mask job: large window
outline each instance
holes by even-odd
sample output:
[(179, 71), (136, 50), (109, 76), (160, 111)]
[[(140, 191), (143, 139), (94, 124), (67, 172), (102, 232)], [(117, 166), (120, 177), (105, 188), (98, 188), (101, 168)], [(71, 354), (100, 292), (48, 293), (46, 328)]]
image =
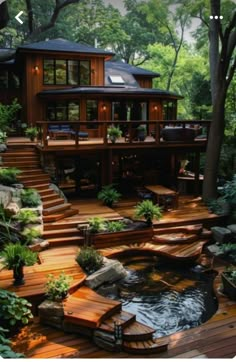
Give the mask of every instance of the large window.
[(75, 60), (44, 59), (44, 84), (47, 85), (91, 85), (90, 73), (91, 75), (90, 68), (90, 61), (86, 60), (81, 61)]
[(163, 101), (163, 120), (175, 120), (177, 117), (177, 102), (175, 101)]
[(19, 88), (20, 82), (19, 83), (19, 79), (12, 71), (4, 70), (0, 70), (0, 89), (12, 89)]
[(68, 102), (56, 102), (48, 103), (46, 108), (47, 118), (48, 121), (78, 121), (80, 118), (80, 110), (79, 103), (75, 101), (70, 101)]

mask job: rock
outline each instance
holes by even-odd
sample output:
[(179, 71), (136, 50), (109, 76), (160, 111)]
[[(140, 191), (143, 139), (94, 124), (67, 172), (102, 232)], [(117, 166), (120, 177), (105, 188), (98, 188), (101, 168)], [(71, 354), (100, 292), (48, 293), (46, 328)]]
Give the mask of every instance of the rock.
[(38, 308), (39, 316), (41, 318), (53, 316), (60, 317), (64, 317), (64, 315), (63, 304), (58, 302), (51, 301), (46, 299), (46, 300), (41, 303)]
[(94, 273), (88, 276), (85, 282), (85, 284), (89, 287), (93, 289), (96, 288), (102, 284), (106, 282), (111, 282), (111, 283), (115, 281), (125, 277), (127, 274), (126, 270), (120, 262), (116, 260), (112, 260), (106, 259), (105, 261), (105, 265), (97, 271)]
[(4, 208), (8, 206), (7, 205), (11, 202), (12, 195), (10, 191), (4, 191), (0, 190), (0, 206), (1, 204)]
[[(34, 251), (35, 252), (39, 252), (49, 247), (49, 242), (45, 241), (44, 241), (30, 245), (29, 246), (30, 250)], [(42, 240), (41, 238), (40, 240)]]
[(106, 297), (113, 298), (116, 296), (118, 296), (118, 288), (116, 284), (111, 284), (107, 285), (101, 285), (96, 291), (100, 294)]
[(24, 185), (20, 183), (17, 183), (12, 185), (15, 189), (21, 190), (24, 189)]
[(221, 243), (229, 242), (232, 238), (232, 233), (228, 228), (220, 227), (216, 226), (211, 228), (213, 238), (216, 242)]
[(94, 337), (98, 337), (104, 340), (115, 343), (116, 341), (115, 336), (113, 334), (107, 333), (103, 331), (95, 330), (94, 333)]
[(63, 323), (63, 317), (51, 316), (46, 316), (48, 317), (42, 316), (40, 316), (40, 323), (44, 324), (57, 328), (62, 329)]
[(7, 215), (8, 216), (10, 217), (17, 214), (20, 210), (20, 206), (19, 208), (18, 204), (11, 202), (10, 202), (5, 209), (5, 211)]
[(228, 225), (227, 228), (228, 229), (235, 235), (236, 235), (236, 224), (230, 224), (232, 225)]
[(20, 209), (22, 208), (22, 203), (20, 198), (16, 196), (13, 196), (12, 198), (12, 202), (17, 204)]
[(218, 245), (214, 244), (210, 245), (207, 247), (210, 252), (216, 256), (224, 255), (223, 254), (223, 253)]
[(115, 344), (108, 341), (102, 339), (98, 337), (94, 337), (94, 339), (93, 340), (96, 345), (108, 351), (117, 351), (117, 346)]
[(7, 149), (7, 145), (5, 144), (0, 144), (0, 153), (5, 152)]

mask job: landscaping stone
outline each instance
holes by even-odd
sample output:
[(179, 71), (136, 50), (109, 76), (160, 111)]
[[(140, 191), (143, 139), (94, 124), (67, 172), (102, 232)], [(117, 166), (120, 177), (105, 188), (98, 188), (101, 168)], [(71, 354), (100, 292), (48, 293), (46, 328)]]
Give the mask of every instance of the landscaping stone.
[(20, 208), (17, 203), (11, 202), (5, 207), (5, 211), (7, 215), (8, 216), (10, 217), (16, 215), (20, 210)]
[(47, 299), (40, 304), (38, 308), (39, 315), (40, 319), (42, 317), (51, 317), (49, 316), (63, 317), (64, 315), (63, 304), (58, 302), (51, 301)]
[(227, 228), (228, 229), (234, 234), (235, 237), (236, 233), (236, 224), (230, 224), (232, 225), (228, 225)]
[(94, 336), (94, 340), (93, 338), (95, 344), (100, 347), (108, 351), (117, 351), (118, 348), (117, 347), (115, 344), (115, 343), (110, 342), (101, 338)]
[(61, 317), (53, 316), (50, 316), (46, 317), (40, 317), (40, 323), (54, 327), (60, 329), (62, 329), (63, 325), (63, 318)]
[(220, 227), (216, 226), (211, 228), (213, 238), (216, 242), (221, 243), (229, 242), (232, 238), (232, 233), (228, 228)]
[(120, 262), (116, 260), (112, 260), (104, 258), (104, 266), (94, 273), (87, 277), (85, 284), (89, 287), (93, 289), (97, 288), (97, 287), (106, 282), (111, 282), (111, 283), (115, 281), (125, 277), (127, 274), (127, 272), (123, 266)]
[(42, 241), (42, 242), (35, 244), (29, 246), (30, 249), (35, 252), (39, 252), (48, 248), (49, 246), (49, 242), (47, 241)]
[(94, 338), (98, 337), (104, 340), (104, 341), (108, 341), (112, 343), (115, 343), (116, 341), (115, 336), (113, 334), (107, 333), (103, 331), (95, 330), (94, 333)]
[(0, 144), (0, 153), (5, 152), (7, 149), (7, 145), (5, 144)]
[(6, 191), (0, 189), (0, 204), (3, 205), (4, 208), (8, 206), (7, 205), (10, 203), (12, 196), (12, 195), (11, 191), (7, 190), (4, 190)]
[(213, 255), (218, 256), (223, 255), (223, 253), (219, 246), (215, 244), (211, 244), (213, 245), (210, 245), (207, 247), (208, 249)]

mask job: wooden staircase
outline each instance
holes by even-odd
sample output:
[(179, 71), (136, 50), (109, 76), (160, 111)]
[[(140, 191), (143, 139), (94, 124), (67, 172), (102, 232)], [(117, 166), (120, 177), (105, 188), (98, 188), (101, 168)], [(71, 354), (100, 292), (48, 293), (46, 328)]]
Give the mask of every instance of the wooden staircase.
[(15, 167), (21, 170), (21, 174), (16, 178), (27, 188), (31, 188), (36, 189), (40, 196), (42, 201), (44, 228), (43, 237), (48, 241), (50, 246), (58, 246), (62, 244), (71, 245), (82, 245), (84, 238), (79, 234), (79, 230), (73, 225), (64, 223), (63, 231), (56, 226), (49, 231), (47, 228), (48, 223), (52, 223), (78, 214), (78, 210), (71, 207), (71, 203), (65, 202), (65, 200), (50, 187), (50, 176), (41, 169), (39, 156), (34, 146), (23, 146), (19, 147), (11, 145), (6, 152), (2, 155), (4, 167)]

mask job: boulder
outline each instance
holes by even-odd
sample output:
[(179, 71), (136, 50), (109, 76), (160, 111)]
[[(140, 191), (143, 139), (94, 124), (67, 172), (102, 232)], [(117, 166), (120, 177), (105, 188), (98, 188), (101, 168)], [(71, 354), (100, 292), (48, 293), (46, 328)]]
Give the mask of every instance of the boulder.
[(0, 189), (0, 205), (1, 205), (5, 208), (11, 201), (12, 195), (11, 191), (7, 190), (5, 191)]
[(230, 224), (232, 225), (228, 225), (227, 228), (228, 229), (234, 234), (235, 237), (236, 235), (236, 224)]
[(30, 245), (29, 246), (30, 250), (34, 251), (35, 252), (39, 252), (43, 250), (44, 250), (49, 247), (49, 242), (47, 241), (44, 241)]
[(13, 202), (10, 202), (5, 208), (6, 215), (10, 217), (16, 215), (20, 210), (20, 208), (18, 204)]
[(219, 243), (223, 243), (231, 241), (232, 237), (232, 233), (229, 229), (224, 227), (220, 227), (216, 226), (211, 228), (212, 234), (214, 240)]
[(53, 316), (60, 317), (64, 317), (64, 315), (63, 304), (58, 302), (51, 301), (47, 299), (41, 303), (38, 308), (39, 317), (42, 318)]
[(106, 282), (110, 282), (111, 283), (115, 281), (125, 277), (127, 274), (126, 270), (120, 262), (116, 260), (111, 260), (104, 258), (105, 259), (104, 266), (94, 273), (88, 276), (85, 282), (86, 285), (91, 288), (94, 289)]
[(7, 145), (2, 143), (0, 145), (0, 153), (5, 152), (7, 149)]

